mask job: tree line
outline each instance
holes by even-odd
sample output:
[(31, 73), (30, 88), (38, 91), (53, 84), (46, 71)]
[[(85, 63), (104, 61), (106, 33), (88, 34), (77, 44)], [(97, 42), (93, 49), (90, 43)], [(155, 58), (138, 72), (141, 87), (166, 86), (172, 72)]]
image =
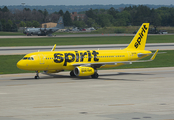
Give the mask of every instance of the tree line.
[(114, 9), (112, 6), (111, 8), (107, 10), (103, 9), (98, 10), (98, 9), (93, 10), (91, 9), (85, 12), (88, 17), (87, 24), (89, 25), (93, 24), (93, 26), (97, 24), (98, 25), (102, 27), (115, 26), (127, 26), (131, 25), (134, 26), (138, 26), (145, 22), (149, 23), (155, 27), (160, 26), (174, 26), (174, 8), (164, 7), (159, 8), (155, 9), (150, 9), (149, 7), (141, 5), (137, 6), (132, 6), (123, 8), (118, 10), (119, 9)]
[(18, 26), (19, 27), (40, 27), (41, 23), (52, 22), (57, 22), (59, 17), (63, 15), (64, 25), (67, 26), (74, 26), (82, 28), (87, 27), (93, 27), (97, 28), (102, 27), (123, 26), (127, 26), (131, 25), (134, 26), (138, 26), (145, 22), (149, 23), (155, 27), (160, 26), (174, 26), (174, 8), (165, 7), (161, 7), (156, 9), (152, 9), (148, 7), (143, 5), (138, 5), (140, 6), (131, 6), (123, 8), (115, 9), (116, 8), (112, 7), (109, 9), (89, 9), (91, 10), (80, 12), (85, 14), (85, 18), (82, 20), (80, 17), (77, 21), (77, 17), (72, 21), (70, 12), (66, 11), (65, 13), (61, 10), (57, 12), (51, 13), (49, 14), (47, 10), (46, 9), (42, 10), (35, 10), (37, 9), (30, 10), (29, 8), (25, 8), (22, 10), (14, 9), (16, 10), (10, 11), (5, 5), (4, 8), (0, 8), (0, 31), (17, 31)]

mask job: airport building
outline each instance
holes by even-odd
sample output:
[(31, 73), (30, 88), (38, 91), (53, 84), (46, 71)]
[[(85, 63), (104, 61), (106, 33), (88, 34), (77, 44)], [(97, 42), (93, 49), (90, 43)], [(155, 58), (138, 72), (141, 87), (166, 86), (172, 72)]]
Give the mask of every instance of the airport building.
[(56, 27), (57, 23), (50, 22), (48, 23), (44, 23), (42, 24), (42, 28), (49, 28)]
[(82, 20), (84, 20), (85, 16), (85, 14), (77, 14), (77, 12), (72, 12), (71, 14), (71, 18), (74, 22), (74, 20), (76, 16), (78, 21), (81, 17)]

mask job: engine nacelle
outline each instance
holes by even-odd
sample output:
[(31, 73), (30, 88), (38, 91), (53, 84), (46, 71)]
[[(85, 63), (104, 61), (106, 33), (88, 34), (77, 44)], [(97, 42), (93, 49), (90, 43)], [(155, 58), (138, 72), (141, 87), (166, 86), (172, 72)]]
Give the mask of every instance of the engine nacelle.
[(76, 67), (74, 70), (74, 74), (77, 76), (88, 76), (93, 75), (95, 71), (92, 67), (80, 66), (81, 67)]

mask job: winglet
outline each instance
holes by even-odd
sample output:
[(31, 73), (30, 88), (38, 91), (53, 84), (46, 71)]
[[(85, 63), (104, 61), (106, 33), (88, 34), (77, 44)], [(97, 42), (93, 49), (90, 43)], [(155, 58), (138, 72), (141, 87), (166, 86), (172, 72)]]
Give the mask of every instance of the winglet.
[(153, 55), (150, 60), (152, 60), (150, 61), (154, 60), (158, 52), (158, 48), (155, 53)]
[(56, 44), (55, 44), (52, 49), (51, 51), (54, 51), (56, 47)]

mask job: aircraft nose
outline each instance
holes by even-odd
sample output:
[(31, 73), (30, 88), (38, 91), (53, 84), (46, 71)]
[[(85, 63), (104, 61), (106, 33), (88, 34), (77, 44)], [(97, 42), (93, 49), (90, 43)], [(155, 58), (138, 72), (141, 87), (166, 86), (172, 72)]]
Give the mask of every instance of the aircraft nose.
[(24, 64), (22, 60), (20, 60), (19, 62), (18, 60), (17, 66), (18, 68), (23, 69), (24, 68)]

